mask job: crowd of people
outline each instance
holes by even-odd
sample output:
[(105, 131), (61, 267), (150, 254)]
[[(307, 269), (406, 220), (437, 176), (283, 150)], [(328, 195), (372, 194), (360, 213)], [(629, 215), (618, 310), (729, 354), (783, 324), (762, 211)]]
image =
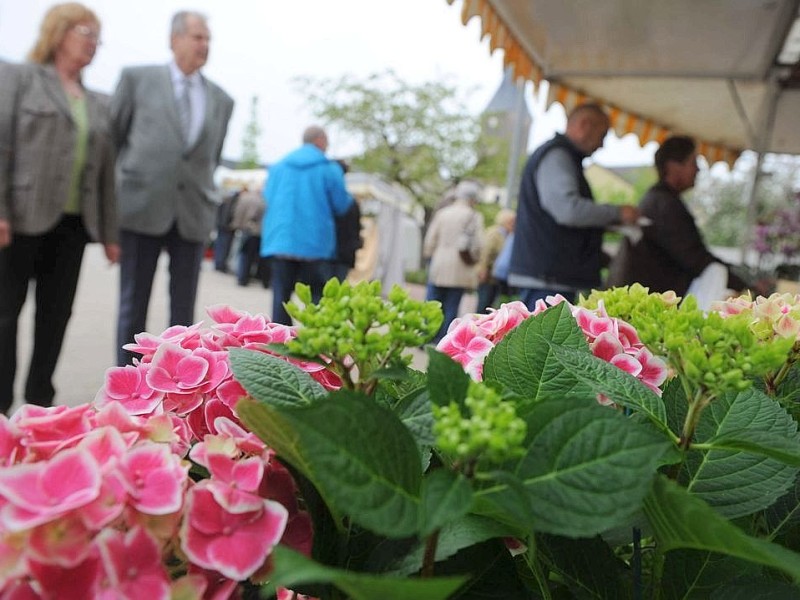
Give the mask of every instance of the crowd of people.
[[(169, 326), (193, 325), (202, 262), (211, 232), (217, 230), (215, 267), (226, 271), (233, 237), (239, 235), (236, 278), (244, 286), (255, 276), (273, 291), (272, 320), (292, 324), (284, 306), (298, 281), (308, 284), (316, 300), (329, 277), (345, 278), (360, 244), (359, 207), (345, 187), (346, 164), (327, 157), (328, 135), (322, 127), (312, 125), (303, 132), (301, 146), (271, 166), (264, 190), (245, 189), (223, 201), (213, 182), (234, 105), (232, 97), (201, 73), (209, 55), (210, 31), (204, 14), (184, 10), (173, 15), (169, 37), (172, 59), (168, 64), (126, 67), (111, 97), (85, 88), (81, 72), (93, 61), (101, 38), (101, 21), (93, 11), (78, 2), (54, 5), (46, 14), (26, 63), (0, 63), (0, 411), (7, 412), (14, 401), (18, 320), (31, 279), (35, 282), (34, 340), (23, 400), (48, 407), (57, 395), (52, 380), (70, 317), (86, 243), (102, 243), (109, 264), (119, 263), (119, 291), (115, 362), (122, 367), (136, 359), (134, 335), (145, 330), (154, 277), (162, 251), (169, 255)], [(601, 147), (609, 127), (609, 117), (599, 105), (583, 104), (569, 114), (565, 130), (535, 150), (524, 167), (517, 211), (502, 210), (487, 230), (477, 209), (481, 186), (462, 180), (449, 194), (431, 220), (424, 239), (423, 254), (428, 260), (427, 298), (440, 301), (446, 318), (434, 341), (440, 340), (458, 314), (465, 291), (478, 288), (478, 312), (515, 293), (532, 310), (538, 300), (558, 293), (571, 301), (578, 292), (601, 286), (601, 270), (610, 263), (602, 248), (603, 230), (616, 225), (636, 225), (649, 218), (638, 244), (625, 240), (611, 265), (609, 283), (622, 285), (638, 281), (657, 291), (672, 289), (682, 295), (708, 268), (723, 264), (708, 251), (680, 194), (694, 185), (698, 158), (693, 140), (678, 136), (665, 141), (655, 156), (659, 180), (636, 207), (597, 204), (583, 172), (582, 160)], [(731, 274), (724, 283), (735, 291), (747, 285)]]
[[(101, 20), (91, 9), (74, 1), (51, 6), (43, 18), (37, 40), (24, 64), (0, 63), (0, 412), (7, 413), (13, 403), (17, 361), (17, 328), (30, 280), (35, 283), (34, 341), (24, 392), (25, 402), (51, 406), (57, 393), (52, 381), (72, 309), (86, 243), (102, 242), (108, 262), (119, 265), (119, 292), (115, 363), (121, 367), (137, 359), (133, 336), (145, 330), (155, 273), (162, 251), (169, 255), (169, 326), (189, 326), (195, 322), (195, 306), (202, 261), (222, 203), (213, 181), (235, 102), (223, 89), (201, 73), (209, 55), (210, 33), (206, 17), (197, 11), (180, 11), (172, 18), (169, 37), (172, 59), (168, 64), (124, 67), (111, 97), (85, 88), (81, 74), (94, 59), (101, 37)], [(302, 147), (274, 165), (264, 195), (247, 189), (237, 196), (237, 210), (231, 211), (231, 230), (242, 232), (236, 280), (244, 286), (253, 275), (254, 265), (268, 261), (270, 274), (263, 277), (274, 293), (273, 319), (283, 323), (291, 323), (283, 307), (297, 281), (308, 282), (317, 298), (328, 276), (342, 272), (336, 244), (337, 217), (352, 214), (354, 201), (345, 189), (343, 165), (326, 157), (327, 135), (321, 127), (313, 126), (304, 131)]]
[[(565, 130), (535, 149), (523, 169), (516, 212), (500, 210), (495, 225), (485, 231), (470, 194), (460, 184), (435, 213), (425, 239), (425, 256), (429, 258), (427, 298), (442, 301), (445, 320), (434, 341), (440, 341), (457, 315), (463, 292), (478, 287), (477, 313), (495, 307), (499, 298), (519, 298), (532, 312), (538, 301), (557, 295), (574, 302), (579, 293), (601, 288), (641, 283), (653, 292), (673, 291), (680, 296), (693, 293), (704, 307), (714, 300), (749, 289), (764, 295), (770, 288), (770, 281), (745, 282), (732, 268), (708, 249), (681, 194), (693, 187), (698, 170), (696, 144), (690, 137), (677, 135), (664, 140), (654, 157), (659, 181), (648, 190), (637, 206), (596, 203), (583, 169), (583, 161), (601, 147), (610, 127), (609, 117), (600, 105), (588, 103), (577, 106), (568, 116)], [(603, 250), (603, 231), (620, 226), (633, 227), (638, 235), (623, 237), (613, 258)], [(608, 269), (605, 281), (600, 277)]]

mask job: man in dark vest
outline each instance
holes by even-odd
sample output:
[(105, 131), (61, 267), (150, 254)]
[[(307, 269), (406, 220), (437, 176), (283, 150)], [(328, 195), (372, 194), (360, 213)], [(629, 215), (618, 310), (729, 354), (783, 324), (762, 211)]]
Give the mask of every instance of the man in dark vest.
[(596, 204), (589, 185), (583, 173), (582, 161), (601, 147), (609, 128), (609, 118), (599, 105), (583, 103), (569, 114), (565, 134), (559, 134), (538, 148), (528, 159), (522, 176), (514, 242), (509, 273), (509, 285), (519, 289), (522, 301), (533, 311), (537, 300), (558, 293), (573, 302), (578, 292), (600, 286), (600, 272), (605, 260), (602, 248), (603, 228), (616, 224), (633, 224), (639, 218), (637, 207)]

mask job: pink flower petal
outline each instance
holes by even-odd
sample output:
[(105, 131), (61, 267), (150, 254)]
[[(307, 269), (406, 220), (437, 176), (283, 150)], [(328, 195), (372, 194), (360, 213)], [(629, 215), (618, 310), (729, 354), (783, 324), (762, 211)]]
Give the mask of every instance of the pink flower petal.
[(613, 334), (608, 332), (601, 333), (592, 343), (590, 347), (594, 356), (609, 362), (617, 355), (624, 353), (624, 348), (617, 338)]
[(609, 362), (618, 368), (636, 377), (642, 372), (642, 365), (637, 359), (630, 355), (626, 354), (619, 354), (611, 358)]

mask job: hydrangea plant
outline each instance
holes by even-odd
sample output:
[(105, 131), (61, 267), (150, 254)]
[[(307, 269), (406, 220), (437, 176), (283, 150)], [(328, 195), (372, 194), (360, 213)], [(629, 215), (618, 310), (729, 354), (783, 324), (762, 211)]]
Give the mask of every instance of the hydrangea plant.
[[(795, 409), (799, 395), (794, 320), (800, 298), (734, 299), (705, 315), (691, 300), (634, 287), (595, 293), (575, 305), (555, 296), (529, 310), (517, 302), (455, 321), (436, 348), (427, 346), (427, 372), (413, 370), (407, 349), (430, 341), (442, 322), (438, 304), (410, 299), (399, 287), (384, 294), (377, 283), (349, 284), (331, 281), (316, 305), (302, 285), (289, 311), (299, 325), (290, 329), (226, 308), (211, 310), (216, 323), (209, 331), (192, 328), (136, 338), (140, 364), (111, 372), (93, 407), (83, 409), (95, 423), (121, 422), (121, 456), (110, 464), (134, 464), (136, 476), (98, 462), (91, 435), (72, 436), (65, 424), (39, 433), (51, 457), (81, 455), (89, 466), (83, 479), (95, 481), (106, 469), (116, 474), (110, 481), (159, 482), (183, 508), (160, 517), (149, 513), (163, 501), (126, 482), (123, 515), (85, 537), (103, 577), (60, 565), (60, 582), (75, 572), (107, 591), (123, 589), (119, 556), (136, 550), (143, 583), (153, 581), (176, 597), (226, 597), (264, 582), (260, 597), (370, 600), (480, 598), (793, 597), (800, 579), (799, 437)], [(1, 533), (3, 592), (39, 593), (40, 524)], [(17, 415), (5, 423), (0, 443), (11, 471), (28, 463)], [(82, 496), (65, 487), (59, 532), (86, 527)], [(17, 485), (11, 477), (0, 488), (0, 518), (25, 511)], [(28, 511), (47, 513), (40, 498)], [(53, 560), (61, 554), (56, 544), (49, 549)], [(258, 530), (263, 518), (275, 527)]]
[[(265, 318), (218, 306), (208, 310), (214, 326), (171, 327), (160, 335), (140, 334), (128, 348), (143, 355), (134, 365), (108, 369), (103, 387), (91, 404), (45, 408), (26, 404), (10, 418), (0, 418), (0, 598), (105, 598), (232, 598), (252, 582), (261, 582), (269, 569), (271, 552), (278, 542), (310, 554), (312, 535), (309, 514), (299, 506), (294, 479), (267, 445), (244, 427), (232, 408), (244, 392), (232, 374), (227, 357), (231, 347), (265, 351), (264, 344), (288, 340), (295, 335), (294, 329), (268, 322)], [(298, 368), (331, 388), (339, 386), (335, 376), (316, 364), (297, 362)]]

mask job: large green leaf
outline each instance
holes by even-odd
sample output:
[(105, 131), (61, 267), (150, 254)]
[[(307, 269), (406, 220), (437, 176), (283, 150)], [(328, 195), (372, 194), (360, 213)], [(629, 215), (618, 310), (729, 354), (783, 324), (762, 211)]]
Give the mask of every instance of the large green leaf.
[(393, 407), (394, 412), (416, 440), (420, 448), (433, 446), (435, 442), (435, 436), (433, 432), (434, 417), (432, 413), (430, 397), (425, 388), (415, 390), (399, 399)]
[(419, 530), (422, 537), (428, 536), (445, 525), (462, 517), (468, 512), (472, 499), (472, 489), (469, 483), (463, 476), (448, 469), (440, 468), (428, 473), (423, 480), (421, 522)]
[(484, 363), (483, 376), (485, 382), (496, 381), (527, 402), (562, 394), (576, 385), (576, 381), (554, 356), (553, 347), (564, 346), (583, 350), (588, 353), (588, 346), (566, 303), (562, 303), (534, 317), (528, 318), (509, 333), (488, 355)]
[(277, 406), (305, 406), (324, 397), (328, 394), (325, 389), (305, 372), (285, 360), (258, 351), (239, 349), (231, 349), (229, 355), (231, 366), (235, 377), (248, 393), (252, 397), (260, 401)]
[[(773, 449), (782, 448), (784, 453), (788, 445), (798, 444), (797, 424), (776, 401), (756, 390), (751, 389), (743, 392), (725, 394), (711, 402), (702, 415), (696, 431), (695, 442), (714, 444), (714, 440), (720, 440), (720, 446), (727, 439), (732, 439), (746, 430), (750, 440), (759, 438), (762, 451), (755, 453), (744, 451), (744, 445), (739, 443), (740, 450), (730, 449), (688, 451), (686, 459), (686, 471), (681, 478), (687, 489), (705, 501), (721, 514), (730, 518), (740, 517), (768, 507), (787, 491), (794, 482), (798, 469), (765, 454), (768, 443)], [(748, 449), (754, 450), (752, 443)]]
[(677, 434), (682, 431), (688, 408), (685, 391), (679, 378), (674, 377), (665, 385), (662, 397), (662, 402), (664, 403), (667, 413), (667, 421), (672, 432)]
[(605, 395), (617, 404), (644, 414), (662, 431), (670, 433), (665, 406), (661, 398), (634, 377), (611, 364), (590, 354), (567, 347), (554, 346), (552, 350), (553, 355), (572, 376), (582, 384), (581, 388), (589, 387), (593, 393)]
[(745, 429), (743, 430), (731, 431), (714, 437), (704, 444), (714, 450), (721, 450), (740, 451), (771, 458), (791, 466), (800, 467), (800, 437), (784, 437), (776, 435), (772, 432), (756, 431)]
[(757, 575), (761, 567), (734, 557), (701, 550), (681, 549), (667, 552), (661, 584), (662, 594), (665, 600), (699, 600), (709, 598), (713, 591), (739, 578), (744, 574), (749, 573)]
[(269, 585), (265, 586), (264, 594), (275, 594), (277, 586), (291, 588), (305, 584), (315, 584), (332, 585), (344, 592), (353, 600), (448, 600), (465, 582), (467, 577), (442, 577), (425, 579), (356, 573), (346, 570), (335, 569), (318, 563), (286, 547), (277, 546), (272, 554), (274, 567)]
[(454, 401), (461, 406), (466, 395), (470, 379), (461, 365), (448, 356), (429, 347), (427, 350), (428, 354), (428, 388), (431, 401), (437, 405), (444, 406)]
[[(509, 523), (527, 526), (536, 531), (574, 537), (589, 537), (622, 523), (636, 512), (649, 489), (656, 468), (671, 444), (659, 434), (622, 416), (618, 411), (602, 407), (591, 401), (546, 401), (535, 404), (527, 415), (528, 435), (526, 453), (512, 469), (523, 488), (518, 488), (502, 482), (477, 493), (480, 512)], [(534, 522), (519, 524), (518, 520), (529, 513)]]
[(703, 597), (712, 600), (800, 600), (800, 587), (787, 582), (783, 582), (764, 578), (760, 579), (752, 578), (742, 579), (717, 588), (708, 596)]
[(237, 404), (237, 411), (247, 426), (275, 449), (279, 456), (285, 459), (308, 478), (335, 512), (349, 515), (353, 521), (371, 530), (389, 537), (402, 537), (417, 533), (420, 522), (421, 459), (415, 443), (407, 429), (391, 411), (374, 403), (372, 399), (350, 392), (342, 391), (330, 394), (328, 400), (306, 407), (290, 409), (280, 408), (245, 400)]
[(765, 511), (765, 519), (769, 534), (773, 538), (782, 536), (791, 528), (800, 525), (800, 476), (798, 476), (794, 484), (790, 490)]
[(703, 501), (665, 477), (659, 476), (654, 480), (652, 491), (644, 501), (645, 512), (652, 526), (660, 550), (664, 552), (685, 548), (715, 552), (739, 558), (783, 571), (792, 577), (796, 582), (800, 582), (800, 555), (775, 544), (749, 536), (716, 512)]
[[(514, 537), (518, 532), (516, 528), (485, 517), (472, 514), (467, 514), (462, 518), (447, 524), (440, 530), (436, 552), (436, 562), (445, 560), (463, 549), (494, 538)], [(424, 552), (424, 541), (415, 550), (404, 557), (393, 566), (392, 572), (397, 574), (406, 575), (418, 572), (421, 568)]]
[(531, 600), (535, 598), (523, 583), (517, 564), (501, 540), (488, 540), (488, 541), (465, 548), (446, 561), (436, 564), (436, 574), (440, 576), (445, 575), (468, 573), (470, 577), (469, 581), (452, 596), (452, 600)]
[(584, 539), (570, 539), (558, 536), (540, 535), (536, 537), (537, 549), (547, 557), (547, 564), (550, 569), (559, 575), (559, 579), (563, 580), (575, 598), (592, 598), (614, 600), (623, 600), (631, 596), (630, 574), (627, 565), (615, 555), (611, 547), (599, 537)]

